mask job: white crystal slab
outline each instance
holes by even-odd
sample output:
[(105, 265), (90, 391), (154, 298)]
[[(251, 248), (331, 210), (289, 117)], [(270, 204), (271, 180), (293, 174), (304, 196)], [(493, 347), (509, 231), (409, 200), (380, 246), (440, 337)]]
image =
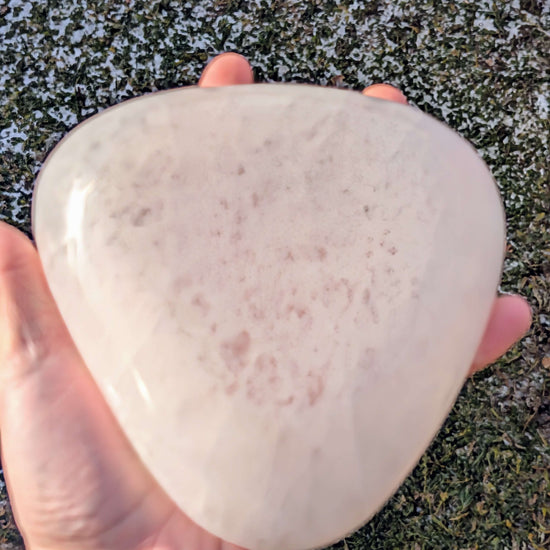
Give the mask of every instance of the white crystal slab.
[(457, 396), (482, 335), (497, 287), (503, 255), (504, 219), (498, 193), (489, 172), (472, 147), (444, 125), (412, 108), (366, 97), (358, 93), (303, 85), (255, 85), (211, 89), (188, 88), (149, 95), (106, 110), (71, 132), (49, 158), (38, 179), (33, 209), (34, 233), (49, 284), (73, 338), (123, 428), (143, 460), (167, 492), (193, 520), (220, 537), (254, 550), (292, 550), (323, 546), (364, 524), (397, 488), (429, 444)]

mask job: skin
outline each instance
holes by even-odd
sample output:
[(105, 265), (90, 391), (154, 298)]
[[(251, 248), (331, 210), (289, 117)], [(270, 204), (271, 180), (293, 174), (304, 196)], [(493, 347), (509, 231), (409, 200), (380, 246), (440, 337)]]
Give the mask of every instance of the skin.
[[(164, 550), (181, 549), (206, 550), (234, 550), (238, 548), (206, 532), (178, 510), (141, 463), (118, 426), (78, 353), (61, 318), (47, 285), (36, 250), (23, 234), (4, 223), (0, 223), (0, 423), (2, 460), (8, 491), (17, 521), (29, 550)], [(526, 333), (531, 323), (530, 307), (519, 296), (503, 296), (496, 299), (484, 336), (471, 369), (472, 374), (495, 360)], [(246, 58), (229, 52), (217, 57), (206, 68), (198, 84), (204, 87), (253, 83), (253, 74)], [(399, 90), (387, 85), (380, 84), (364, 89), (363, 94), (406, 104), (407, 100)]]

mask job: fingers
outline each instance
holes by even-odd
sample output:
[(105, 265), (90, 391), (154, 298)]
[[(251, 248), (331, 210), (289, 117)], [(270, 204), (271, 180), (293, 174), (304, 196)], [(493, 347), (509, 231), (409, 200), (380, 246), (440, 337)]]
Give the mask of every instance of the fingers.
[[(531, 309), (525, 300), (518, 296), (503, 296), (496, 299), (483, 337), (470, 370), (470, 375), (482, 369), (496, 360), (525, 335), (531, 325)], [(375, 84), (364, 89), (362, 93), (367, 96), (374, 97), (407, 105), (408, 103), (405, 95), (395, 87), (385, 84)]]
[(244, 57), (239, 54), (231, 52), (227, 52), (217, 56), (210, 62), (204, 70), (199, 82), (199, 87), (215, 87), (245, 84), (252, 84), (254, 81), (253, 73), (249, 63)]
[[(244, 84), (252, 84), (254, 81), (253, 72), (246, 58), (239, 54), (232, 52), (227, 52), (215, 57), (207, 66), (204, 70), (199, 82), (199, 87), (214, 87)], [(363, 90), (363, 95), (395, 102), (407, 105), (408, 103), (404, 94), (396, 88), (387, 84), (375, 84), (368, 87)]]
[(396, 88), (390, 85), (386, 84), (374, 84), (364, 89), (362, 93), (366, 96), (373, 97), (407, 105), (408, 104), (406, 96), (402, 92)]
[[(496, 299), (483, 337), (470, 370), (470, 376), (496, 360), (525, 335), (531, 325), (531, 309), (525, 300), (518, 296), (503, 296)], [(374, 97), (407, 105), (407, 100), (404, 94), (398, 89), (386, 84), (375, 84), (364, 89), (362, 93), (367, 96)]]
[(483, 337), (470, 371), (473, 374), (496, 360), (525, 335), (529, 329), (531, 322), (531, 310), (526, 300), (519, 296), (502, 296), (496, 299)]
[[(503, 296), (496, 299), (485, 332), (469, 373), (471, 375), (495, 361), (526, 334), (531, 324), (531, 309), (525, 300), (518, 296)], [(364, 89), (362, 93), (367, 96), (374, 97), (407, 105), (407, 100), (404, 94), (398, 89), (386, 84), (375, 84)]]

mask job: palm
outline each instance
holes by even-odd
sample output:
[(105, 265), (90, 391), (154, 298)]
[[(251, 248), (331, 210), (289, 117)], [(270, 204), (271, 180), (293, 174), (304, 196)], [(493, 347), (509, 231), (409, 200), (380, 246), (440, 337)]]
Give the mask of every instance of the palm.
[[(29, 549), (83, 550), (105, 548), (130, 549), (179, 548), (236, 550), (236, 546), (224, 542), (198, 527), (174, 505), (140, 462), (116, 423), (74, 346), (50, 295), (34, 248), (21, 234), (4, 224), (0, 224), (0, 413), (2, 441), (2, 456), (8, 486), (16, 517)], [(530, 315), (528, 306), (519, 297), (507, 297), (496, 301), (493, 313), (473, 367), (477, 369), (498, 357), (529, 327)], [(203, 86), (218, 86), (253, 82), (250, 67), (241, 56), (227, 55), (209, 67), (199, 83)], [(404, 102), (404, 97), (391, 88), (375, 87), (367, 90), (366, 94)]]
[(48, 343), (56, 351), (35, 370), (30, 354), (24, 360), (29, 362), (27, 371), (3, 380), (4, 397), (1, 404), (3, 452), (7, 481), (13, 501), (15, 514), (29, 548), (58, 549), (118, 548), (123, 549), (170, 547), (179, 540), (194, 541), (193, 548), (221, 548), (221, 542), (200, 529), (178, 510), (143, 467), (122, 435), (74, 349), (64, 347), (64, 336), (59, 335)]

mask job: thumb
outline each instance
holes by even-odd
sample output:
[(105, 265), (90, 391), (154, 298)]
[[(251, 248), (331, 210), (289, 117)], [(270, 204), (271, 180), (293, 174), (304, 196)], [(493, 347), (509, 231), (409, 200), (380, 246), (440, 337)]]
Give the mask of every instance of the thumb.
[(74, 345), (49, 290), (38, 255), (31, 242), (17, 230), (0, 221), (0, 427), (2, 438), (2, 461), (16, 520), (29, 548), (83, 549), (100, 547), (135, 548), (154, 535), (174, 514), (174, 506), (144, 467), (121, 431)]
[(22, 233), (5, 223), (0, 222), (0, 355), (2, 359), (0, 379), (2, 385), (9, 380), (13, 380), (23, 377), (40, 364), (40, 359), (49, 354), (53, 345), (68, 344), (70, 338), (58, 312), (43, 275), (38, 255), (31, 242)]

